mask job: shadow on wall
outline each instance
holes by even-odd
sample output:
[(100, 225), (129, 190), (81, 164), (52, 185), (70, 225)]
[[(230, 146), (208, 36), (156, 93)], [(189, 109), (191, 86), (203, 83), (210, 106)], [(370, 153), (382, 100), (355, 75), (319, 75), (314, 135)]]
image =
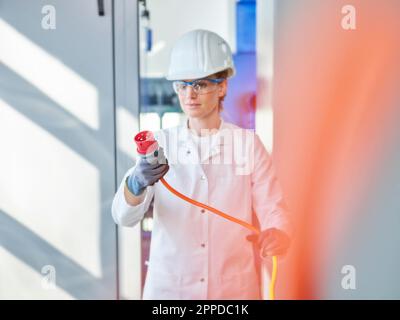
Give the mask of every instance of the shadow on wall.
[[(57, 285), (73, 297), (80, 299), (114, 299), (117, 295), (116, 227), (111, 217), (111, 204), (115, 189), (114, 121), (111, 7), (105, 8), (107, 14), (103, 17), (97, 16), (97, 1), (91, 1), (84, 4), (76, 0), (67, 2), (61, 1), (50, 1), (57, 8), (57, 29), (48, 31), (41, 28), (41, 1), (8, 1), (2, 3), (2, 18), (0, 28), (9, 45), (2, 47), (0, 71), (0, 103), (22, 119), (27, 119), (58, 145), (56, 149), (46, 148), (47, 141), (35, 140), (37, 136), (25, 136), (24, 140), (32, 150), (37, 144), (38, 149), (47, 151), (50, 159), (59, 159), (60, 163), (49, 162), (39, 168), (32, 166), (32, 160), (44, 155), (32, 154), (26, 161), (22, 160), (24, 146), (16, 145), (24, 133), (17, 123), (6, 126), (11, 132), (2, 132), (3, 137), (10, 139), (10, 150), (3, 150), (2, 158), (13, 166), (1, 169), (8, 175), (0, 183), (6, 197), (1, 199), (0, 224), (0, 245), (22, 262), (40, 274), (43, 266), (51, 263), (57, 270)], [(56, 156), (64, 150), (79, 157), (78, 168), (75, 172), (71, 163)], [(31, 229), (32, 225), (39, 226), (46, 234), (45, 238)], [(63, 171), (64, 180), (58, 182), (51, 174)], [(21, 274), (7, 274), (8, 286)], [(19, 288), (24, 297), (35, 298), (36, 294)], [(12, 193), (17, 177), (20, 182), (19, 194)], [(61, 242), (54, 244), (44, 239), (54, 239)], [(69, 203), (75, 199), (84, 199), (79, 203)], [(35, 205), (25, 202), (35, 198)], [(55, 203), (54, 208), (49, 208), (49, 203)], [(80, 19), (75, 15), (80, 11)], [(1, 121), (11, 121), (5, 117)], [(50, 180), (54, 185), (46, 185)], [(1, 261), (6, 266), (8, 261)], [(88, 177), (95, 180), (87, 181)], [(73, 253), (70, 257), (66, 252)]]

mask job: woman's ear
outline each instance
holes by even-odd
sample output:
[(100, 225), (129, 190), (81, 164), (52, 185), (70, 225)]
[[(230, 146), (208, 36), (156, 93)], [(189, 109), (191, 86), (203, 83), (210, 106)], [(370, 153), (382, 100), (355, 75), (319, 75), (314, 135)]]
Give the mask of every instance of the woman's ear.
[(225, 79), (222, 83), (221, 81), (219, 88), (220, 86), (219, 93), (219, 97), (224, 97), (226, 95), (227, 89), (227, 80)]

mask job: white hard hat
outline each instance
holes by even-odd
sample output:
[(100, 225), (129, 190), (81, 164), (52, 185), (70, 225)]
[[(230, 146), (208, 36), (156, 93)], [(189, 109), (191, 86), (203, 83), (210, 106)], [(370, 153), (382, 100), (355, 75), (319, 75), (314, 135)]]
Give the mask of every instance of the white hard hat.
[(197, 29), (186, 33), (178, 39), (173, 48), (171, 53), (170, 62), (167, 78), (169, 80), (197, 79), (206, 77), (215, 73), (226, 70), (228, 71), (228, 77), (234, 76), (235, 72), (231, 49), (226, 41), (216, 33), (206, 30)]

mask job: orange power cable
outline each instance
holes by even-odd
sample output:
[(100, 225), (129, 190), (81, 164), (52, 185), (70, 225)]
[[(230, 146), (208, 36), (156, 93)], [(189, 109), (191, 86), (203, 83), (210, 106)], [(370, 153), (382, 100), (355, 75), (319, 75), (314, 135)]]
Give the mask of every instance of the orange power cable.
[[(192, 199), (182, 194), (172, 187), (166, 182), (164, 178), (159, 179), (165, 187), (172, 193), (178, 197), (194, 205), (208, 210), (224, 218), (240, 225), (252, 231), (257, 234), (260, 234), (260, 230), (252, 225), (246, 222), (231, 216), (221, 211), (202, 203)], [(275, 288), (277, 273), (277, 257), (273, 255), (272, 260), (272, 271), (271, 280), (269, 288), (269, 294), (270, 300), (275, 300)]]

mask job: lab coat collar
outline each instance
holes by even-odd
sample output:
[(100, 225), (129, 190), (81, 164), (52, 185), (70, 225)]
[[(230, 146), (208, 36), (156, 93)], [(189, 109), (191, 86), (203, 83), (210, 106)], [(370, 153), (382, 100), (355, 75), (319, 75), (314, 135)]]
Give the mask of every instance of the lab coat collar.
[[(188, 139), (193, 134), (189, 128), (189, 119), (186, 119), (185, 123), (181, 126), (182, 131), (183, 133), (182, 138), (183, 136), (184, 140)], [(221, 123), (220, 121), (220, 126), (218, 130), (219, 131), (226, 128), (227, 127), (225, 121), (221, 118), (220, 117)]]
[[(220, 126), (217, 133), (215, 133), (215, 138), (211, 139), (211, 143), (210, 147), (203, 150), (200, 161), (202, 163), (210, 158), (219, 154), (223, 148), (225, 143), (224, 139), (219, 138), (222, 129), (227, 129), (228, 127), (225, 121), (221, 118)], [(191, 132), (191, 129), (189, 129), (189, 119), (186, 119), (185, 124), (181, 127), (182, 133), (182, 140), (184, 147), (188, 149), (193, 154), (198, 154), (198, 148), (193, 136), (195, 133)]]

